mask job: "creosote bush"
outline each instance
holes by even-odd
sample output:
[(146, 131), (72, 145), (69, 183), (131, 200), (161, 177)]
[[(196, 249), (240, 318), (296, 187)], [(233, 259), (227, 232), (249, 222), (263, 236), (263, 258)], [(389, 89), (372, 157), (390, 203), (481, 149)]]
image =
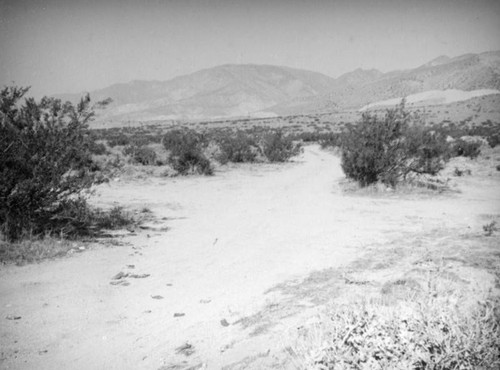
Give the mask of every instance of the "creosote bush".
[(57, 99), (44, 97), (38, 102), (31, 98), (26, 98), (23, 104), (19, 103), (29, 88), (7, 87), (0, 91), (0, 236), (11, 241), (19, 239), (26, 235), (30, 236), (51, 233), (64, 236), (69, 235), (88, 234), (95, 223), (88, 222), (90, 211), (83, 195), (90, 186), (98, 181), (95, 165), (92, 160), (91, 151), (95, 147), (87, 125), (94, 115), (93, 107), (90, 106), (90, 98), (86, 95), (78, 104), (64, 103)]
[(292, 157), (299, 154), (301, 150), (300, 144), (294, 143), (290, 137), (285, 136), (281, 130), (270, 132), (263, 135), (261, 142), (262, 152), (267, 159), (271, 162), (284, 162), (288, 160)]
[(251, 135), (239, 130), (236, 133), (226, 132), (218, 134), (215, 138), (216, 143), (219, 147), (221, 152), (217, 159), (224, 164), (228, 162), (238, 163), (251, 162), (255, 162), (259, 154), (260, 150), (256, 141)]
[(128, 145), (122, 150), (123, 154), (131, 157), (133, 161), (139, 164), (144, 165), (153, 165), (157, 164), (157, 155), (155, 151), (151, 148), (146, 146)]
[(177, 129), (166, 133), (163, 138), (163, 144), (166, 150), (171, 151), (168, 160), (172, 167), (179, 173), (183, 175), (190, 173), (197, 173), (207, 175), (213, 175), (213, 169), (210, 162), (203, 153), (203, 148), (205, 145), (204, 137), (192, 130), (186, 129)]
[(388, 109), (383, 119), (365, 112), (360, 122), (355, 125), (348, 126), (341, 136), (342, 167), (347, 177), (357, 181), (363, 187), (379, 181), (387, 185), (394, 186), (411, 174), (426, 174), (435, 175), (443, 168), (444, 164), (449, 158), (449, 149), (444, 136), (425, 128), (419, 124), (418, 119), (405, 111), (403, 101), (400, 106), (395, 109)]
[(453, 144), (452, 148), (452, 152), (453, 156), (460, 156), (467, 157), (471, 159), (474, 159), (478, 157), (481, 151), (480, 149), (481, 143), (477, 141), (468, 141), (461, 139), (457, 139)]

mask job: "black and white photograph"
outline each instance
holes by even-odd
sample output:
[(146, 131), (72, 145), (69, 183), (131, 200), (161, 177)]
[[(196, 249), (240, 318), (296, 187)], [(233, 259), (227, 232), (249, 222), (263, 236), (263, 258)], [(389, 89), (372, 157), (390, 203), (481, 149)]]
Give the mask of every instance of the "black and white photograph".
[(0, 0), (0, 369), (43, 370), (500, 370), (500, 0)]

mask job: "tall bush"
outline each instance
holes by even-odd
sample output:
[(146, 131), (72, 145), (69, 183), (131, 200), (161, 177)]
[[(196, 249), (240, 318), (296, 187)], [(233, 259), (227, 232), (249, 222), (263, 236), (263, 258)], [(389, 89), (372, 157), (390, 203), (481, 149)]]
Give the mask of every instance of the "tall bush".
[(392, 187), (412, 173), (435, 175), (443, 166), (444, 161), (448, 159), (449, 150), (444, 136), (423, 128), (418, 119), (404, 110), (404, 100), (397, 108), (388, 110), (383, 118), (367, 113), (363, 114), (361, 121), (355, 125), (349, 126), (343, 133), (341, 139), (342, 161), (342, 167), (347, 177), (356, 180), (362, 187), (380, 181)]
[(60, 216), (64, 210), (63, 206), (76, 201), (85, 189), (89, 188), (95, 181), (95, 174), (91, 172), (92, 162), (90, 149), (94, 147), (86, 125), (94, 116), (89, 96), (83, 97), (78, 104), (64, 103), (57, 99), (45, 97), (38, 102), (31, 98), (25, 99), (23, 104), (19, 103), (29, 88), (5, 87), (0, 93), (0, 233), (9, 240), (16, 240), (26, 233), (41, 233), (54, 226), (61, 225), (62, 220)]

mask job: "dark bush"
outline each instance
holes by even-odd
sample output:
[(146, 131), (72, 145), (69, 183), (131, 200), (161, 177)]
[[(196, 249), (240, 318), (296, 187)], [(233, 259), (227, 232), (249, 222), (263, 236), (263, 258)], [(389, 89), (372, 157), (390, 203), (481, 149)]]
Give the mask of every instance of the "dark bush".
[(102, 229), (117, 229), (134, 223), (133, 218), (124, 211), (122, 207), (115, 207), (108, 211), (105, 211), (99, 208), (95, 209), (90, 208), (84, 198), (77, 198), (75, 199), (69, 199), (62, 202), (58, 205), (57, 211), (52, 218), (38, 224), (38, 233), (63, 235), (66, 238), (73, 238), (79, 236), (95, 236), (99, 235)]
[(444, 168), (444, 163), (450, 159), (450, 147), (446, 140), (445, 136), (430, 129), (425, 128), (420, 125), (413, 124), (406, 127), (404, 131), (406, 155), (408, 159), (406, 164), (407, 168), (406, 174), (411, 172), (415, 173), (435, 175)]
[(234, 163), (255, 162), (259, 153), (259, 148), (255, 140), (248, 134), (242, 131), (238, 131), (235, 133), (229, 133), (227, 132), (219, 135), (216, 139), (216, 141), (221, 151), (221, 153), (218, 158), (221, 163), (234, 162)]
[(143, 165), (153, 165), (157, 164), (157, 155), (155, 151), (151, 148), (132, 145), (127, 145), (123, 150), (123, 154), (131, 157), (134, 162)]
[(417, 120), (404, 110), (404, 101), (398, 108), (387, 110), (383, 118), (365, 113), (359, 123), (355, 125), (347, 126), (341, 137), (342, 161), (342, 167), (347, 177), (355, 180), (363, 186), (380, 181), (393, 187), (401, 180), (411, 173), (435, 175), (442, 167), (444, 163), (448, 158), (448, 149), (444, 135), (438, 134), (418, 126)]
[(197, 173), (207, 175), (213, 175), (213, 169), (210, 162), (203, 153), (203, 148), (205, 141), (203, 136), (192, 130), (184, 129), (180, 129), (171, 131), (164, 135), (163, 140), (163, 144), (166, 150), (171, 151), (168, 160), (174, 170), (184, 175), (190, 173)]
[(462, 139), (454, 141), (452, 148), (452, 155), (456, 157), (456, 156), (460, 156), (467, 157), (473, 159), (477, 158), (481, 152), (480, 147), (481, 147), (481, 143), (477, 141), (466, 141)]
[(97, 155), (104, 155), (108, 153), (106, 146), (102, 143), (96, 143), (95, 141), (91, 141), (89, 145), (89, 149), (92, 154)]
[(260, 144), (264, 155), (270, 162), (284, 162), (294, 156), (299, 154), (301, 149), (300, 145), (293, 142), (291, 138), (284, 136), (283, 132), (279, 130), (274, 132), (269, 132), (263, 135), (262, 139)]
[[(27, 88), (7, 87), (0, 91), (0, 179), (0, 233), (9, 240), (15, 240), (26, 234), (36, 234), (49, 231), (65, 233), (69, 219), (63, 217), (78, 197), (96, 181), (96, 176), (91, 170), (93, 164), (89, 148), (93, 146), (86, 122), (92, 119), (94, 113), (90, 105), (90, 99), (87, 95), (75, 106), (68, 102), (64, 103), (57, 99), (44, 97), (38, 103), (32, 98), (25, 99), (24, 104), (20, 105), (19, 100), (27, 93)], [(78, 207), (83, 209), (85, 202), (80, 199)]]
[(337, 133), (327, 133), (321, 135), (319, 141), (320, 144), (323, 149), (330, 147), (339, 147), (340, 145), (340, 135)]
[(184, 175), (191, 173), (196, 173), (206, 175), (213, 175), (213, 169), (209, 160), (205, 156), (204, 154), (197, 150), (185, 150), (177, 155), (172, 155), (169, 157), (169, 161), (172, 166), (172, 168), (181, 174)]
[(129, 145), (130, 143), (130, 138), (126, 135), (121, 133), (108, 139), (108, 145), (112, 148), (116, 146), (122, 146)]
[(495, 148), (496, 146), (500, 144), (500, 134), (493, 134), (487, 137), (487, 141), (488, 143), (491, 148)]

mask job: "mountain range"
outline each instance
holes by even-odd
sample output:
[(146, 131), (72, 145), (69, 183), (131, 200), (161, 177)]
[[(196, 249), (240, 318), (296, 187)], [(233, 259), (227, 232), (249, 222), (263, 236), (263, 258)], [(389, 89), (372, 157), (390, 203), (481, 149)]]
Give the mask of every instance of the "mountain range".
[[(217, 118), (250, 116), (255, 117), (298, 114), (358, 109), (377, 102), (430, 91), (453, 90), (471, 91), (483, 89), (500, 90), (500, 51), (468, 54), (453, 58), (442, 56), (414, 69), (383, 73), (374, 69), (366, 70), (358, 69), (335, 78), (316, 72), (279, 66), (246, 64), (229, 64), (201, 70), (191, 74), (177, 77), (167, 81), (135, 81), (114, 85), (88, 93), (95, 102), (111, 97), (114, 101), (99, 117), (104, 120), (196, 120)], [(77, 101), (82, 94), (63, 94), (55, 96), (64, 100)]]

